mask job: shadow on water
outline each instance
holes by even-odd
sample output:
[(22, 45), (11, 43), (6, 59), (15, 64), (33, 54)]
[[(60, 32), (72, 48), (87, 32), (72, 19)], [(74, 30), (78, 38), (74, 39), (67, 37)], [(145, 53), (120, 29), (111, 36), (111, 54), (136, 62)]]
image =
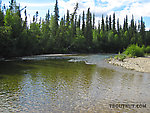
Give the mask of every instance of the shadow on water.
[(5, 77), (2, 75), (6, 75), (13, 76), (20, 75), (24, 74), (24, 71), (28, 69), (32, 69), (34, 67), (24, 65), (25, 63), (26, 62), (21, 62), (9, 61), (5, 62), (7, 61), (1, 61), (0, 64), (0, 76), (3, 77), (1, 76)]

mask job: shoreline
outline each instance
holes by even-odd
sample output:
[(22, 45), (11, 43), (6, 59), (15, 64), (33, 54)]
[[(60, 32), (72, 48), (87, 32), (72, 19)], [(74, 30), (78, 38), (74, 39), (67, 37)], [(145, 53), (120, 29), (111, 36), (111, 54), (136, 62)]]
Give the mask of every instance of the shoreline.
[(107, 59), (107, 62), (114, 65), (123, 67), (130, 70), (134, 70), (139, 72), (143, 72), (150, 73), (150, 56), (146, 56), (148, 57), (144, 57), (130, 58), (126, 58), (122, 61), (117, 60), (113, 58), (111, 58)]

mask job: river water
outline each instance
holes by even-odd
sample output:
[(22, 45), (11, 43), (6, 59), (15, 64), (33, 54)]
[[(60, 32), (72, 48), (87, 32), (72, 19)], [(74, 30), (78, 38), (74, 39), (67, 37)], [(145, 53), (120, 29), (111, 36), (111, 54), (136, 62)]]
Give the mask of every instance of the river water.
[(111, 64), (107, 64), (104, 60), (112, 55), (104, 54), (98, 54), (96, 55), (43, 55), (28, 57), (24, 57), (15, 59), (7, 60), (0, 61), (0, 112), (34, 112), (45, 113), (49, 112), (56, 113), (76, 113), (80, 112), (87, 113), (85, 112), (94, 113), (150, 113), (150, 73), (141, 73), (124, 69), (124, 68), (113, 66)]

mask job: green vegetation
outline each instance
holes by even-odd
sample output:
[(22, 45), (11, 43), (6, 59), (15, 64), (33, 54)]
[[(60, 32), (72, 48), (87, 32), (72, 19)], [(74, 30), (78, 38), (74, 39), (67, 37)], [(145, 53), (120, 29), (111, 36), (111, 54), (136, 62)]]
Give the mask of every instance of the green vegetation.
[(116, 56), (114, 58), (120, 61), (122, 61), (126, 58), (129, 57), (127, 58), (133, 57), (131, 58), (135, 57), (133, 58), (138, 57), (142, 57), (148, 54), (149, 52), (150, 54), (150, 46), (145, 47), (144, 45), (141, 47), (136, 44), (137, 45), (133, 44), (134, 45), (130, 45), (121, 55), (119, 51), (118, 55), (114, 55)]
[(123, 61), (126, 57), (126, 55), (118, 53), (120, 54), (116, 55), (115, 56), (114, 58), (120, 61)]
[(130, 46), (122, 53), (130, 57), (140, 57), (144, 56), (144, 50), (143, 49), (145, 48), (141, 47), (137, 46), (139, 45), (132, 45)]
[(150, 53), (150, 46), (147, 46), (145, 49), (145, 51), (146, 53)]
[[(88, 7), (87, 13), (83, 11), (82, 15), (77, 15), (78, 3), (75, 5), (74, 12), (70, 14), (69, 9), (66, 14), (60, 20), (59, 12), (58, 1), (56, 0), (56, 3), (54, 7), (54, 14), (50, 15), (49, 9), (44, 19), (38, 16), (38, 11), (36, 11), (32, 21), (29, 25), (27, 20), (28, 18), (26, 8), (22, 9), (16, 4), (16, 0), (11, 0), (9, 7), (10, 8), (6, 8), (5, 5), (0, 8), (0, 57), (12, 57), (29, 55), (51, 53), (98, 53), (103, 52), (108, 53), (116, 53), (119, 51), (121, 52), (131, 44), (137, 44), (140, 46), (144, 45), (147, 47), (145, 50), (148, 54), (150, 51), (149, 47), (150, 43), (150, 31), (145, 31), (145, 24), (142, 17), (137, 26), (133, 16), (132, 17), (130, 24), (129, 24), (127, 15), (124, 21), (123, 27), (119, 24), (119, 20), (120, 19), (116, 19), (115, 12), (112, 16), (107, 14), (106, 19), (102, 14), (102, 20), (98, 22), (98, 25), (95, 25), (95, 19), (96, 15), (91, 13)], [(137, 55), (138, 56), (142, 56), (143, 54), (140, 49), (136, 46), (132, 47), (135, 48), (133, 53), (131, 56)], [(21, 14), (24, 10), (24, 19), (21, 18)], [(131, 47), (126, 51), (131, 51)], [(126, 52), (125, 52), (127, 54), (131, 54)]]

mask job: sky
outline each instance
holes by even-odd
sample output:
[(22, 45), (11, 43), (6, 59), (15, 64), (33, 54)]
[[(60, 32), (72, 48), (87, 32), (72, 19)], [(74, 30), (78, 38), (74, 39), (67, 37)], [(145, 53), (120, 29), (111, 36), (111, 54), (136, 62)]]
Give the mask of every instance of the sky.
[[(133, 13), (135, 21), (138, 22), (139, 19), (140, 21), (141, 15), (143, 18), (146, 26), (146, 30), (150, 30), (150, 0), (58, 0), (59, 12), (61, 18), (67, 11), (67, 9), (71, 12), (69, 13), (73, 12), (75, 5), (78, 1), (79, 5), (79, 8), (77, 12), (78, 14), (82, 14), (83, 10), (87, 13), (87, 9), (90, 8), (90, 11), (96, 15), (96, 23), (97, 25), (99, 19), (101, 21), (102, 14), (103, 14), (105, 18), (106, 15), (112, 15), (115, 11), (116, 15), (116, 21), (118, 17), (119, 19), (121, 24), (123, 24), (124, 19), (127, 14), (130, 22)], [(51, 14), (55, 13), (54, 12), (54, 7), (56, 0), (16, 0), (18, 5), (20, 3), (21, 8), (24, 8), (22, 7), (27, 6), (28, 19), (31, 21), (37, 10), (39, 13), (39, 17), (45, 18), (45, 16), (49, 8)], [(2, 0), (2, 4), (4, 4), (8, 7), (9, 5), (9, 1), (11, 0)], [(23, 11), (22, 12), (22, 18), (24, 18), (24, 16)]]

